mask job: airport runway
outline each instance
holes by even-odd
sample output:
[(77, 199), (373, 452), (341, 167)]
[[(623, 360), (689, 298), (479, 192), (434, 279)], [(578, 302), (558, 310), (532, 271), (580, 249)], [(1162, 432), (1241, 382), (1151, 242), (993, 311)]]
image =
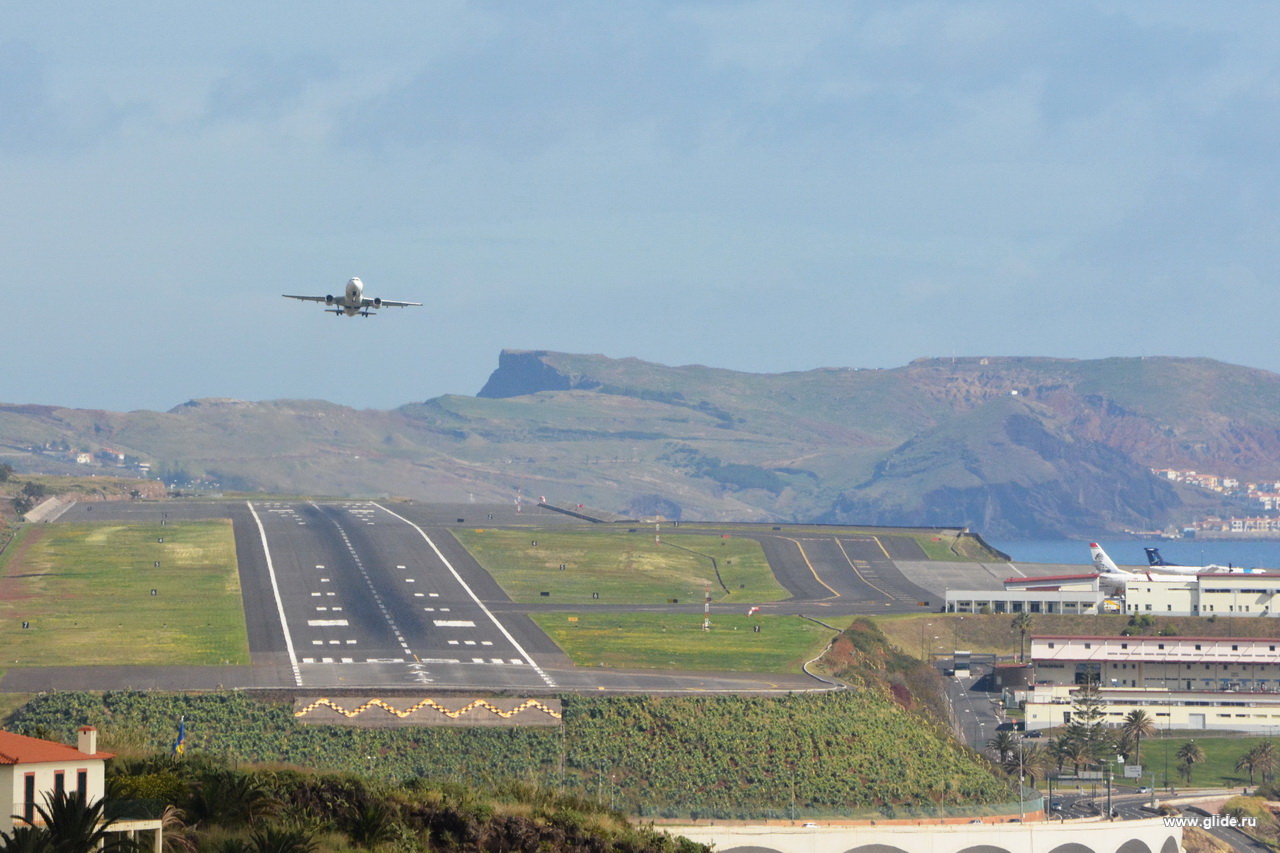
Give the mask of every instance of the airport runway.
[[(509, 690), (524, 693), (564, 690), (609, 690), (658, 692), (822, 689), (824, 685), (808, 676), (615, 670), (576, 667), (528, 615), (565, 606), (548, 603), (514, 603), (449, 532), (449, 528), (518, 527), (597, 528), (595, 524), (538, 506), (352, 501), (238, 501), (97, 502), (74, 504), (53, 523), (118, 521), (161, 524), (182, 519), (228, 518), (232, 519), (253, 666), (243, 667), (66, 667), (11, 670), (0, 683), (1, 690), (102, 689), (125, 686), (207, 690), (217, 687), (282, 687), (312, 689), (429, 686), (444, 690)], [(990, 584), (1015, 566), (929, 562), (915, 539), (888, 531), (875, 535), (819, 526), (769, 530), (767, 526), (683, 523), (678, 532), (744, 537), (759, 542), (780, 584), (792, 595), (785, 601), (759, 604), (762, 613), (821, 619), (845, 615), (938, 611), (943, 587), (963, 579)], [(574, 609), (698, 613), (701, 602), (673, 605), (576, 605)], [(712, 605), (712, 613), (742, 612), (744, 605)]]
[(183, 519), (232, 518), (253, 667), (63, 667), (11, 670), (0, 684), (6, 690), (145, 688), (285, 687), (315, 689), (424, 686), (453, 690), (509, 690), (525, 693), (583, 690), (686, 692), (825, 689), (825, 685), (807, 676), (614, 670), (575, 667), (526, 614), (537, 607), (515, 604), (446, 530), (451, 526), (588, 526), (587, 522), (547, 510), (530, 513), (529, 508), (387, 504), (362, 501), (334, 502), (258, 501), (248, 502), (89, 503), (73, 505), (56, 523), (119, 521), (160, 524)]

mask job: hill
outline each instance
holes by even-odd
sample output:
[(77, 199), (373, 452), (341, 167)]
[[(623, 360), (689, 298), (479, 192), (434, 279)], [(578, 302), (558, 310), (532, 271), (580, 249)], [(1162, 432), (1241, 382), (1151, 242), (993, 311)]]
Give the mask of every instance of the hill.
[(229, 489), (341, 495), (399, 495), (430, 500), (512, 500), (517, 489), (631, 514), (725, 520), (850, 521), (867, 523), (969, 525), (998, 536), (1048, 536), (1162, 527), (1213, 512), (1240, 511), (1220, 496), (1152, 476), (1152, 466), (1190, 469), (1255, 480), (1280, 480), (1280, 375), (1203, 359), (1120, 358), (1085, 361), (1039, 358), (924, 359), (886, 371), (838, 368), (779, 374), (752, 374), (695, 365), (672, 367), (642, 361), (539, 351), (503, 351), (498, 368), (476, 397), (449, 395), (387, 411), (360, 411), (320, 401), (193, 400), (166, 412), (115, 413), (34, 406), (0, 406), (0, 458), (21, 471), (48, 470), (60, 462), (51, 448), (109, 449), (131, 460), (143, 460), (165, 481)]

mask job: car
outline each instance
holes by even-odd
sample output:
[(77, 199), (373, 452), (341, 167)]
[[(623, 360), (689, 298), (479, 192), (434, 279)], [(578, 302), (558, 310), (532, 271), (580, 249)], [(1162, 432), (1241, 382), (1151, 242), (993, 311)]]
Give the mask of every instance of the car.
[(972, 825), (978, 824), (982, 824), (985, 822), (979, 818), (975, 818), (968, 822)]
[(1056, 812), (1061, 812), (1063, 809), (1063, 805), (1062, 801), (1052, 801), (1050, 804), (1050, 810)]
[(1148, 794), (1152, 793), (1152, 788), (1148, 786), (1143, 786), (1136, 789), (1136, 794)]
[(1036, 739), (1043, 737), (1043, 732), (1040, 730), (1032, 730), (1026, 732), (1024, 736), (1027, 738)]
[(813, 822), (807, 822), (802, 824), (802, 827), (807, 828), (817, 828), (819, 825)]

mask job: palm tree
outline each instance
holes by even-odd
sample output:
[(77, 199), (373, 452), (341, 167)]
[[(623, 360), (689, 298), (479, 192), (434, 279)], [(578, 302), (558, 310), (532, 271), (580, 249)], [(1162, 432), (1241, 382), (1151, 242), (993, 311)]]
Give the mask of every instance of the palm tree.
[(1251, 752), (1256, 752), (1257, 768), (1262, 773), (1263, 782), (1269, 782), (1273, 779), (1277, 764), (1277, 755), (1272, 741), (1266, 740), (1258, 744)]
[(1015, 779), (1025, 780), (1026, 785), (1033, 787), (1038, 779), (1042, 778), (1045, 772), (1050, 766), (1050, 758), (1046, 751), (1042, 750), (1037, 746), (1023, 744), (1020, 748), (1013, 751), (1001, 762), (1001, 767), (1008, 776)]
[(1253, 785), (1255, 780), (1254, 775), (1259, 766), (1257, 752), (1256, 748), (1248, 751), (1239, 756), (1234, 766), (1237, 771), (1242, 770), (1247, 770), (1249, 774), (1249, 784)]
[(264, 786), (250, 774), (229, 770), (216, 770), (205, 775), (195, 787), (190, 812), (196, 823), (204, 821), (229, 825), (251, 825), (264, 816), (268, 816), (277, 810), (278, 805)]
[(1141, 765), (1140, 741), (1142, 737), (1150, 737), (1155, 735), (1158, 731), (1154, 721), (1147, 712), (1141, 709), (1134, 709), (1125, 716), (1120, 729), (1124, 735), (1132, 738), (1134, 743), (1135, 763)]
[(997, 763), (1003, 763), (1008, 755), (1012, 754), (1017, 748), (1018, 740), (1010, 730), (998, 730), (993, 738), (987, 742), (988, 749), (995, 753)]
[(1195, 764), (1203, 762), (1206, 757), (1204, 751), (1195, 741), (1191, 740), (1181, 746), (1175, 755), (1179, 762), (1179, 769), (1187, 783), (1191, 782), (1192, 771)]
[(35, 806), (51, 848), (61, 853), (135, 853), (139, 848), (135, 841), (113, 833), (111, 827), (117, 821), (104, 815), (105, 801), (100, 799), (88, 805), (83, 794), (77, 791), (72, 793), (60, 792), (45, 795), (45, 804)]
[(313, 832), (300, 827), (268, 826), (263, 829), (254, 831), (250, 838), (250, 847), (253, 853), (314, 853), (319, 848)]
[(26, 826), (15, 826), (9, 834), (0, 834), (0, 853), (55, 853), (52, 842), (43, 827)]
[(1011, 622), (1011, 627), (1019, 632), (1020, 636), (1020, 661), (1025, 663), (1025, 641), (1027, 633), (1031, 630), (1034, 622), (1034, 618), (1030, 612), (1024, 610), (1018, 613)]

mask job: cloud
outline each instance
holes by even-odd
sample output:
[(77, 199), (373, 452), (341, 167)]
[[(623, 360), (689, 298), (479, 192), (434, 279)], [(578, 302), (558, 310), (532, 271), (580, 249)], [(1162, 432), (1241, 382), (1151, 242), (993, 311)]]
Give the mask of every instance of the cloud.
[(67, 96), (55, 96), (48, 81), (47, 63), (43, 54), (28, 41), (8, 41), (0, 45), (0, 152), (28, 156), (61, 155), (86, 149), (113, 135), (119, 128), (126, 112), (95, 88), (87, 86)]
[(241, 58), (237, 65), (215, 82), (210, 90), (207, 101), (207, 115), (214, 120), (272, 120), (297, 107), (309, 90), (318, 83), (331, 79), (336, 73), (335, 63), (317, 53), (278, 57), (258, 53)]

